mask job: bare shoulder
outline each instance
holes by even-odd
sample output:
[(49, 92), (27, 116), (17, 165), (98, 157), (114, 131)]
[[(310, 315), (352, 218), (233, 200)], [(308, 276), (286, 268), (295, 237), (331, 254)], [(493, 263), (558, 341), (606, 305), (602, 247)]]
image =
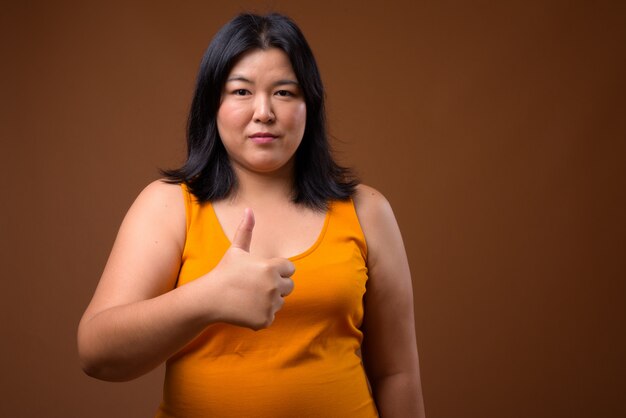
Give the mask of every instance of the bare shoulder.
[(132, 205), (128, 212), (124, 223), (129, 222), (137, 226), (156, 231), (160, 230), (169, 235), (178, 244), (182, 246), (184, 240), (185, 230), (185, 206), (183, 193), (179, 184), (174, 184), (168, 183), (162, 180), (156, 180), (146, 186), (140, 193)]
[(152, 182), (145, 187), (138, 196), (137, 201), (148, 204), (166, 207), (178, 207), (184, 209), (184, 204), (182, 191), (180, 185), (168, 183), (160, 179)]
[(178, 212), (184, 216), (184, 202), (183, 193), (180, 185), (168, 183), (162, 180), (155, 180), (144, 188), (140, 193), (133, 204), (133, 207), (138, 206), (142, 209), (153, 211), (171, 211)]
[(383, 194), (374, 188), (363, 184), (358, 184), (354, 198), (355, 208), (364, 232), (367, 234), (367, 230), (376, 229), (382, 227), (392, 220), (395, 225), (395, 218), (390, 204)]
[(378, 252), (390, 244), (396, 242), (401, 242), (400, 232), (393, 211), (389, 202), (381, 192), (367, 185), (360, 184), (357, 187), (354, 197), (355, 208), (367, 243), (370, 260), (375, 259)]

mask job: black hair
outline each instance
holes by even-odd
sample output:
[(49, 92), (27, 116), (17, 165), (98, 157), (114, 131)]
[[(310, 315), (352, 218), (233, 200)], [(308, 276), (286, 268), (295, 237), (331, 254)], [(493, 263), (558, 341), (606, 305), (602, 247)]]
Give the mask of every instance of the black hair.
[(203, 202), (223, 199), (237, 187), (237, 179), (219, 135), (217, 127), (217, 117), (222, 91), (230, 71), (237, 61), (245, 52), (255, 49), (279, 48), (288, 56), (304, 96), (306, 107), (306, 123), (303, 138), (295, 154), (293, 202), (321, 210), (327, 209), (328, 200), (345, 200), (354, 194), (357, 180), (349, 169), (339, 166), (332, 158), (326, 127), (325, 96), (320, 74), (313, 54), (301, 31), (293, 21), (282, 15), (274, 13), (264, 16), (249, 14), (238, 15), (219, 30), (211, 42), (202, 59), (187, 124), (187, 160), (180, 168), (162, 171), (169, 183), (185, 183), (199, 202)]

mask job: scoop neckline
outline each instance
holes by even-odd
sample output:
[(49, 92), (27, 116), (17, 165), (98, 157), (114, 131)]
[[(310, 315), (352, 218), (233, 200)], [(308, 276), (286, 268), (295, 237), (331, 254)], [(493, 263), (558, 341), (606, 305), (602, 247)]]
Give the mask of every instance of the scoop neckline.
[[(286, 258), (291, 261), (295, 261), (303, 258), (309, 255), (313, 252), (319, 247), (323, 240), (326, 234), (328, 227), (331, 215), (332, 205), (332, 201), (328, 206), (325, 216), (324, 222), (322, 227), (314, 243), (307, 249), (300, 253)], [(229, 247), (233, 244), (225, 232), (217, 214), (214, 209), (213, 204), (209, 201), (209, 206), (221, 234), (224, 240), (228, 243)]]

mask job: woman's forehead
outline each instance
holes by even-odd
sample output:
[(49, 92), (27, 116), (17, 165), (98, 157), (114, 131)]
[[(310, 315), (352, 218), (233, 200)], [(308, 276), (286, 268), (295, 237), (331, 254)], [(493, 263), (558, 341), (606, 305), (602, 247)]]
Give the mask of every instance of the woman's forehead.
[(291, 79), (296, 82), (296, 77), (292, 66), (288, 56), (284, 51), (278, 48), (270, 48), (268, 49), (257, 49), (251, 50), (243, 54), (236, 62), (232, 68), (228, 76), (227, 81), (252, 81), (259, 78), (280, 78)]

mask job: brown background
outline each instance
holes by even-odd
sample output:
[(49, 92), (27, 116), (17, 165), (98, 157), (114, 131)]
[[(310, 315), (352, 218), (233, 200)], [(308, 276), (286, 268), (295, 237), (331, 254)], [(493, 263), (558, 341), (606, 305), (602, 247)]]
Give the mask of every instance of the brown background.
[(157, 176), (156, 168), (179, 165), (184, 155), (184, 125), (200, 57), (215, 31), (239, 10), (283, 11), (298, 21), (317, 55), (328, 92), (330, 125), (340, 160), (356, 167), (365, 182), (378, 188), (390, 199), (402, 228), (414, 278), (417, 328), (428, 417), (626, 417), (624, 397), (626, 230), (626, 5), (623, 1), (375, 2), (321, 0), (302, 2), (140, 2), (3, 2), (0, 17), (2, 215), (0, 219), (2, 250), (0, 417), (149, 417), (160, 399), (162, 369), (129, 383), (103, 383), (84, 376), (79, 369), (75, 346), (75, 327), (92, 294), (123, 215), (141, 188)]

